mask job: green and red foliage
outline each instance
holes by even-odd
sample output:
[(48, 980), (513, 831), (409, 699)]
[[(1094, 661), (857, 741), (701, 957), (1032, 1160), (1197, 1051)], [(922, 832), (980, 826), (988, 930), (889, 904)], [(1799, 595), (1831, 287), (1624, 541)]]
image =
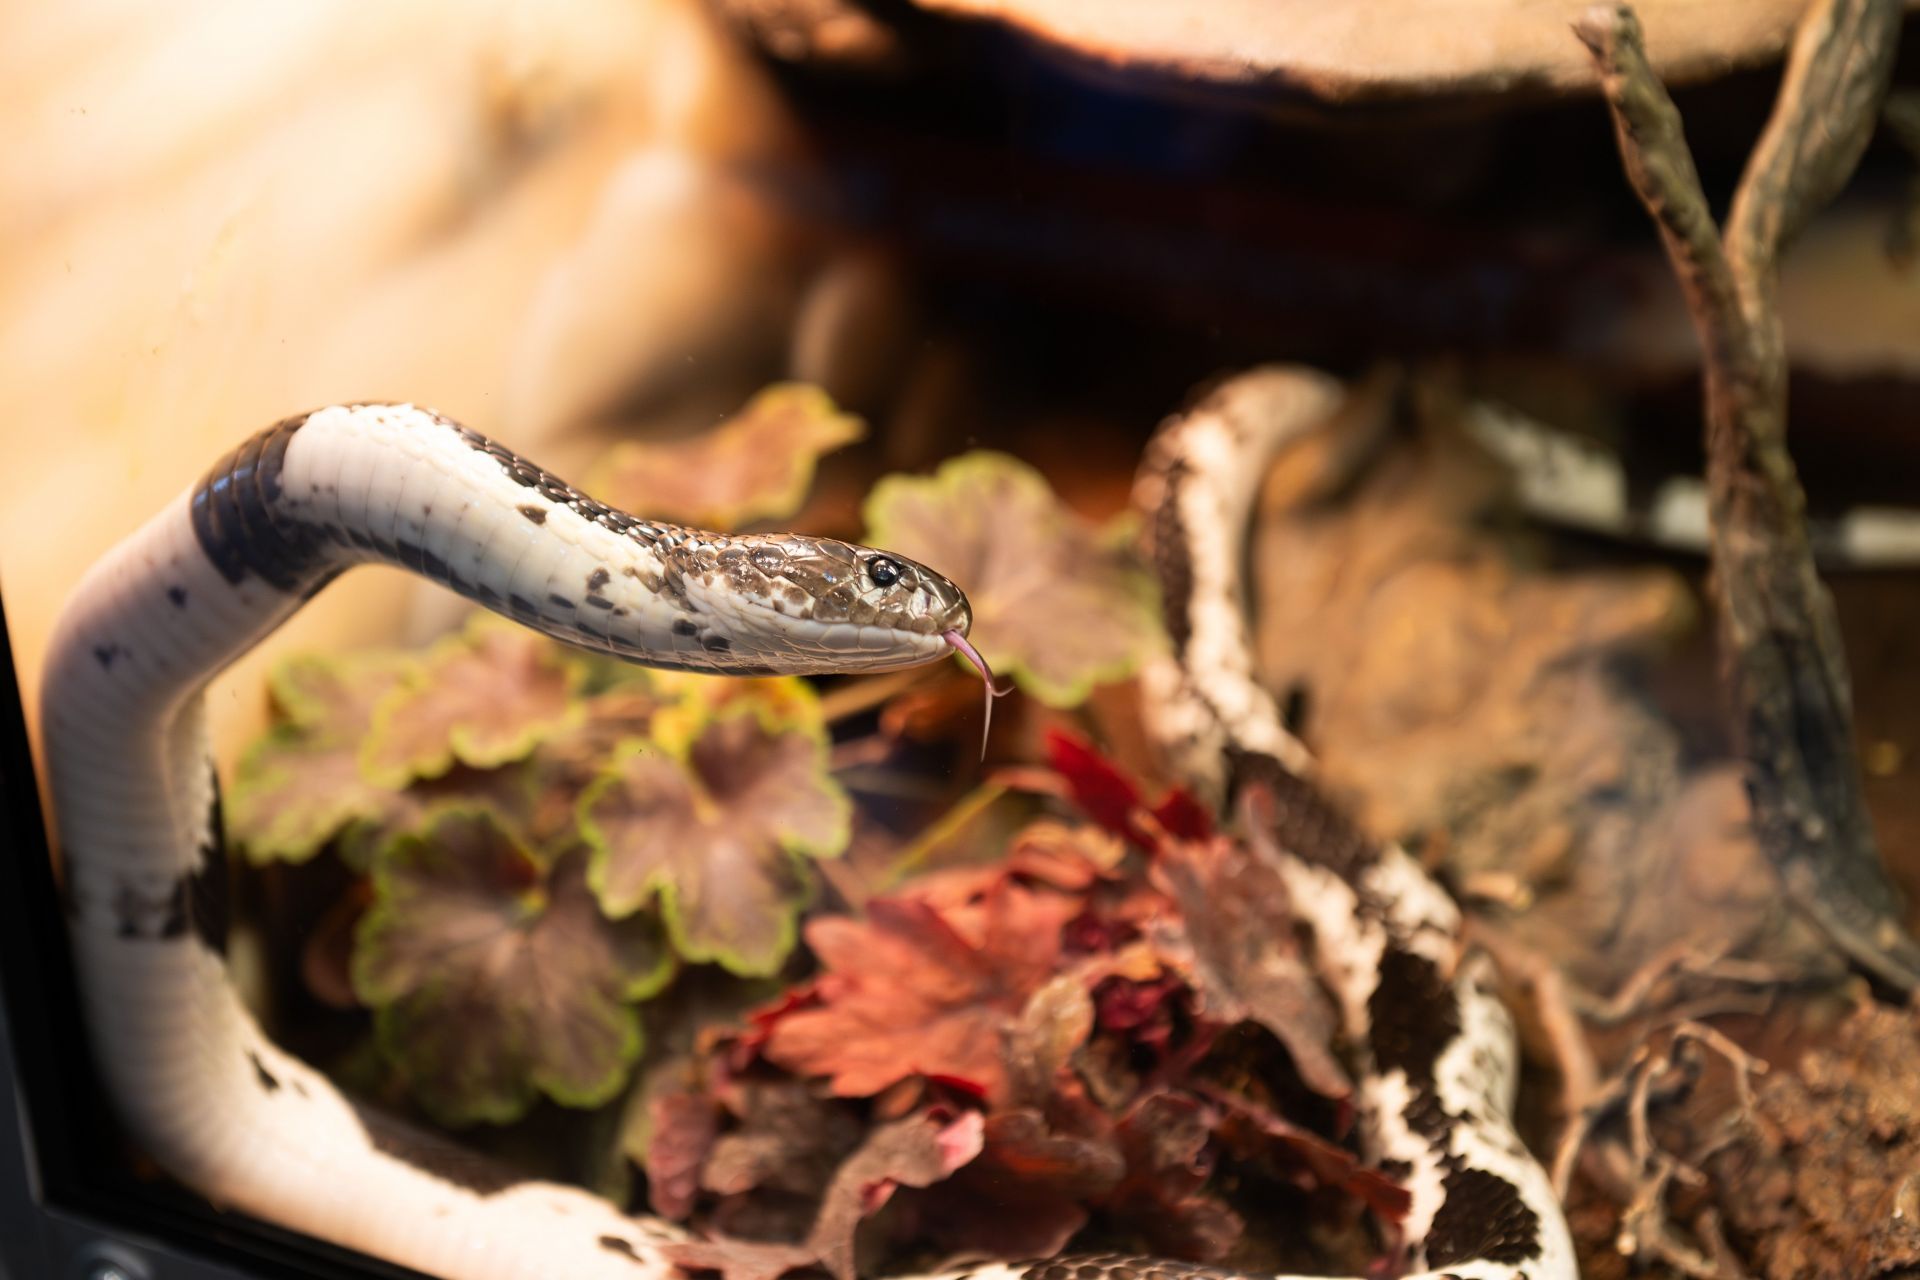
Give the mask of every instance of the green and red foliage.
[[(1300, 1109), (1338, 1127), (1346, 1113), (1347, 1080), (1328, 1048), (1334, 1021), (1299, 956), (1282, 886), (1252, 850), (1210, 830), (1199, 808), (1177, 792), (1149, 808), (1134, 785), (1081, 742), (1056, 736), (1051, 761), (1082, 816), (1040, 818), (1019, 832), (998, 862), (930, 871), (867, 903), (861, 915), (815, 917), (803, 937), (820, 970), (732, 1028), (708, 1031), (676, 1089), (650, 1099), (652, 1142), (643, 1155), (656, 1211), (702, 1225), (708, 1240), (681, 1253), (683, 1263), (750, 1280), (809, 1265), (851, 1277), (857, 1237), (863, 1262), (895, 1251), (1014, 1258), (1053, 1253), (1082, 1233), (1171, 1256), (1211, 1262), (1247, 1257), (1275, 1244), (1246, 1237), (1248, 1190), (1262, 1203), (1283, 1189), (1305, 1196), (1344, 1196), (1391, 1219), (1405, 1212), (1405, 1194), (1326, 1135), (1282, 1115)], [(856, 1169), (871, 1194), (856, 1199), (846, 1183)]]
[[(1177, 789), (1150, 803), (1139, 785), (1080, 738), (1053, 734), (1042, 763), (990, 774), (964, 793), (915, 764), (884, 765), (864, 806), (837, 780), (829, 715), (811, 684), (645, 672), (479, 617), (429, 650), (287, 662), (272, 678), (277, 723), (242, 760), (230, 792), (233, 835), (256, 867), (326, 885), (339, 897), (305, 955), (306, 985), (348, 1023), (336, 1073), (504, 1153), (694, 1227), (679, 1261), (741, 1280), (821, 1267), (836, 1276), (953, 1256), (1018, 1258), (1096, 1242), (1248, 1267), (1351, 1266), (1369, 1256), (1364, 1210), (1392, 1221), (1406, 1197), (1343, 1147), (1350, 1083), (1334, 1052), (1335, 1018), (1305, 964), (1281, 878), (1257, 851), (1216, 831), (1205, 808)], [(977, 642), (1062, 720), (1098, 684), (1123, 678), (1162, 644), (1147, 577), (1120, 524), (1097, 529), (1063, 506), (1035, 471), (1000, 455), (968, 454), (929, 477), (884, 480), (865, 508), (873, 539), (951, 569), (971, 590)], [(799, 501), (817, 456), (859, 432), (816, 392), (786, 387), (691, 449), (717, 468), (696, 492), (646, 494), (645, 452), (622, 451), (604, 473), (608, 483), (714, 521), (783, 514)], [(943, 692), (962, 678), (950, 670), (937, 690), (894, 690), (865, 745), (910, 761), (957, 732)], [(1310, 1221), (1315, 1233), (1277, 1238), (1269, 1224)]]

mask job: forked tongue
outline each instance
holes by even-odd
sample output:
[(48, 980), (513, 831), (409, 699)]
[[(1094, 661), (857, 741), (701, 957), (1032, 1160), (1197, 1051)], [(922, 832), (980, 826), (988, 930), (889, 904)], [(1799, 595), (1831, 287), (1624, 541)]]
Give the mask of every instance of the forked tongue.
[(981, 673), (985, 692), (983, 729), (981, 745), (981, 759), (984, 760), (990, 732), (993, 700), (1013, 691), (999, 688), (988, 663), (962, 632), (949, 630), (942, 633), (944, 639)]

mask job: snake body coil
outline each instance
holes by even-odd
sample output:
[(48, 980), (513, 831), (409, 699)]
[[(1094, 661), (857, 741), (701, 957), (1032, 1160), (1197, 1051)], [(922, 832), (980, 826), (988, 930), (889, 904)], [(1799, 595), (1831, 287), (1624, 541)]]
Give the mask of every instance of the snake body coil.
[(1403, 850), (1371, 841), (1302, 779), (1312, 762), (1304, 746), (1287, 731), (1274, 698), (1255, 678), (1242, 569), (1243, 543), (1269, 462), (1337, 412), (1343, 396), (1334, 380), (1308, 370), (1274, 366), (1237, 378), (1157, 433), (1136, 485), (1135, 506), (1147, 517), (1150, 551), (1160, 580), (1173, 652), (1142, 675), (1149, 726), (1184, 776), (1217, 801), (1239, 798), (1247, 836), (1273, 860), (1288, 886), (1294, 909), (1311, 924), (1320, 972), (1336, 996), (1347, 1038), (1359, 1053), (1358, 1113), (1367, 1156), (1411, 1192), (1404, 1255), (1390, 1264), (1476, 1280), (1566, 1280), (1577, 1274), (1570, 1239), (1552, 1186), (1510, 1125), (1518, 1069), (1513, 1027), (1476, 960), (1460, 956), (1458, 908)]
[[(603, 506), (461, 425), (411, 406), (334, 407), (280, 423), (250, 440), (96, 566), (75, 590), (52, 644), (43, 692), (43, 722), (84, 1011), (104, 1084), (135, 1138), (173, 1174), (215, 1202), (371, 1255), (458, 1280), (665, 1280), (675, 1272), (659, 1248), (679, 1232), (569, 1187), (508, 1180), (449, 1145), (411, 1133), (344, 1098), (322, 1075), (273, 1046), (240, 1001), (224, 964), (218, 788), (207, 752), (202, 692), (208, 680), (280, 623), (341, 569), (366, 561), (400, 565), (556, 638), (654, 666), (743, 674), (884, 671), (939, 659), (969, 627), (965, 596), (930, 569), (838, 542), (787, 535), (731, 538), (649, 521)], [(1455, 961), (1454, 906), (1401, 853), (1373, 851), (1296, 780), (1305, 760), (1252, 680), (1238, 608), (1238, 546), (1251, 491), (1220, 448), (1254, 471), (1279, 437), (1243, 430), (1220, 407), (1195, 413), (1163, 435), (1143, 484), (1163, 521), (1156, 554), (1174, 587), (1169, 597), (1179, 657), (1153, 675), (1161, 732), (1200, 778), (1224, 788), (1229, 767), (1273, 808), (1275, 855), (1312, 924), (1352, 1037), (1370, 1056), (1359, 1098), (1373, 1152), (1412, 1187), (1415, 1252), (1461, 1276), (1561, 1280), (1574, 1272), (1557, 1205), (1505, 1121), (1513, 1074), (1512, 1034), (1499, 1007)], [(968, 1276), (1134, 1280), (1222, 1273), (1147, 1259), (1105, 1258), (976, 1268)]]

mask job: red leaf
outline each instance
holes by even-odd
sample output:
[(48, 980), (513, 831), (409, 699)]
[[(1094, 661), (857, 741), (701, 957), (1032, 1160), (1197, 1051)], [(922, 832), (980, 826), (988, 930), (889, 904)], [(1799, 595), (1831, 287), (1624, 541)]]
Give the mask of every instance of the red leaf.
[(1147, 810), (1138, 784), (1087, 743), (1056, 729), (1048, 732), (1045, 743), (1050, 766), (1065, 779), (1077, 805), (1093, 822), (1149, 850), (1160, 845), (1163, 833), (1182, 840), (1206, 839), (1214, 832), (1211, 817), (1195, 798), (1179, 788), (1170, 789), (1158, 804)]
[(978, 1081), (955, 1076), (937, 1073), (931, 1073), (925, 1077), (928, 1084), (935, 1085), (959, 1094), (968, 1101), (976, 1105), (986, 1105), (988, 1099), (985, 1085)]
[(761, 1055), (779, 1022), (793, 1011), (819, 1006), (817, 995), (813, 983), (802, 983), (788, 989), (770, 1003), (748, 1013), (744, 1028), (723, 1031), (702, 1042), (703, 1049), (723, 1051), (727, 1069), (736, 1074), (746, 1071)]
[(1212, 817), (1201, 803), (1185, 790), (1176, 787), (1169, 790), (1152, 812), (1154, 817), (1170, 836), (1178, 840), (1197, 841), (1211, 838), (1214, 828)]
[(1015, 833), (1002, 858), (984, 865), (956, 867), (919, 876), (902, 887), (899, 896), (915, 898), (942, 910), (977, 900), (1003, 881), (1011, 880), (1031, 888), (1048, 888), (1074, 894), (1091, 890), (1101, 879), (1115, 877), (1124, 855), (1124, 845), (1111, 834), (1087, 824), (1072, 825), (1049, 819), (1038, 819)]
[(1029, 995), (1050, 977), (1059, 958), (1061, 926), (1079, 909), (1077, 900), (1001, 882), (978, 901), (941, 910), (911, 898), (873, 900), (866, 920), (826, 917), (810, 923), (806, 939), (825, 970), (815, 987), (820, 1006), (786, 1011), (771, 1027), (764, 1054), (772, 1061), (799, 1074), (829, 1077), (831, 1090), (840, 1096), (869, 1097), (910, 1076), (945, 1077), (982, 1091), (996, 1106), (1008, 1097), (1007, 1034)]
[(1076, 804), (1090, 819), (1108, 830), (1131, 839), (1137, 834), (1132, 812), (1142, 804), (1140, 792), (1134, 782), (1085, 742), (1058, 730), (1050, 730), (1046, 736), (1045, 745), (1050, 766), (1068, 781)]

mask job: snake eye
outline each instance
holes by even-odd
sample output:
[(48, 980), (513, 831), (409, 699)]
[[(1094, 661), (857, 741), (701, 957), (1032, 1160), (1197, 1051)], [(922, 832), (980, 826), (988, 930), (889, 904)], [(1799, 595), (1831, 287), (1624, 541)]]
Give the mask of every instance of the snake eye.
[(903, 573), (902, 567), (895, 561), (883, 556), (870, 557), (866, 562), (867, 575), (876, 586), (885, 587), (892, 585), (900, 579)]

